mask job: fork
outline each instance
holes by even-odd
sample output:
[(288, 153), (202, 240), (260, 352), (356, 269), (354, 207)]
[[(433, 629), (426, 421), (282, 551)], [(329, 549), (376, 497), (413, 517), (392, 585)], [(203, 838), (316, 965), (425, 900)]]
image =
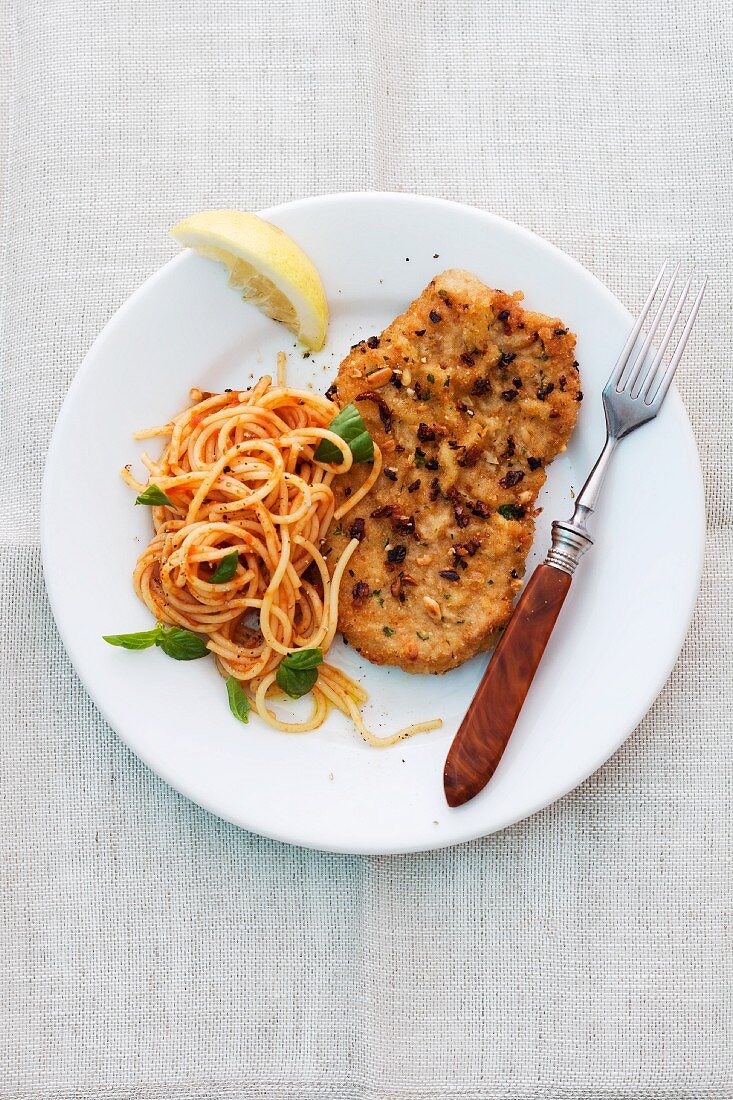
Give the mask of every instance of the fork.
[(454, 808), (470, 800), (484, 788), (494, 774), (511, 735), (565, 599), (580, 558), (594, 544), (586, 524), (596, 509), (598, 497), (613, 453), (622, 439), (657, 416), (668, 392), (700, 308), (707, 282), (704, 277), (668, 362), (664, 359), (690, 291), (693, 275), (686, 280), (656, 351), (652, 342), (662, 322), (681, 266), (677, 265), (662, 294), (638, 353), (634, 354), (643, 326), (651, 311), (668, 267), (666, 259), (602, 392), (607, 434), (605, 444), (576, 500), (572, 519), (552, 523), (552, 545), (543, 564), (537, 566), (514, 610), (449, 751), (444, 770), (444, 789), (448, 805)]

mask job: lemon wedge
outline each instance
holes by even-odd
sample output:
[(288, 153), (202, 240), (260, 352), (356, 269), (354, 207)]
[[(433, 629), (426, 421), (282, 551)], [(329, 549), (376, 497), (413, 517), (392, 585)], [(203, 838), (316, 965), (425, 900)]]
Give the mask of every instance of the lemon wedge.
[(253, 303), (267, 316), (285, 325), (311, 350), (318, 351), (325, 342), (328, 320), (328, 308), (324, 287), (313, 263), (298, 245), (279, 228), (251, 213), (232, 210), (213, 210), (199, 213), (183, 220), (171, 229), (171, 234), (180, 245), (191, 248), (200, 255), (223, 263), (229, 271), (229, 284), (241, 292), (244, 299)]

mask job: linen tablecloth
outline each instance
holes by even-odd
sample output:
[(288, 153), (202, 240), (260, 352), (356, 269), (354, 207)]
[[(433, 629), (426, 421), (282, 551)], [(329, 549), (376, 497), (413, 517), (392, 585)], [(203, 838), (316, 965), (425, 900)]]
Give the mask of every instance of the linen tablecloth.
[[(731, 153), (733, 10), (728, 2), (613, 2), (398, 0), (3, 0), (2, 417), (2, 701), (0, 1094), (3, 1098), (444, 1100), (733, 1097), (731, 944), (732, 480)], [(537, 230), (588, 267), (635, 309), (664, 254), (702, 263), (712, 280), (703, 318), (680, 370), (680, 385), (701, 448), (709, 518), (707, 562), (698, 609), (681, 658), (647, 719), (609, 763), (563, 801), (500, 834), (448, 851), (398, 858), (351, 858), (283, 847), (224, 824), (167, 788), (122, 745), (87, 698), (60, 644), (44, 593), (38, 545), (39, 482), (52, 426), (70, 380), (98, 330), (138, 284), (176, 251), (164, 230), (185, 214), (207, 207), (259, 208), (309, 194), (362, 189), (412, 191), (465, 201)]]

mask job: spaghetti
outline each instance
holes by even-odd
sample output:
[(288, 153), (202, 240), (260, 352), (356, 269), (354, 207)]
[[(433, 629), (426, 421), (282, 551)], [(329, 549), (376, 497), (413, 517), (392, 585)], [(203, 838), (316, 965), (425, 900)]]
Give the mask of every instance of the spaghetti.
[[(154, 537), (138, 560), (133, 576), (136, 591), (157, 620), (204, 635), (223, 677), (235, 676), (263, 721), (286, 733), (302, 733), (319, 727), (333, 706), (352, 719), (363, 739), (373, 746), (385, 746), (440, 725), (439, 720), (413, 725), (385, 738), (378, 738), (365, 727), (360, 708), (368, 697), (361, 686), (328, 662), (319, 666), (310, 715), (302, 721), (283, 721), (270, 706), (280, 662), (290, 653), (315, 647), (327, 653), (337, 630), (339, 587), (358, 540), (351, 540), (329, 572), (323, 541), (332, 522), (341, 518), (367, 494), (380, 474), (382, 459), (375, 444), (373, 465), (362, 486), (336, 509), (331, 481), (351, 468), (353, 457), (348, 444), (328, 427), (335, 414), (334, 404), (321, 395), (285, 386), (284, 355), (278, 357), (278, 386), (266, 375), (249, 390), (214, 394), (191, 390), (191, 406), (164, 425), (135, 433), (135, 439), (169, 438), (159, 461), (141, 456), (150, 476), (146, 487), (155, 486), (172, 502), (152, 507)], [(342, 456), (339, 466), (318, 461), (313, 454), (323, 438), (333, 444)], [(229, 580), (212, 582), (219, 565), (236, 550), (236, 565)], [(121, 473), (129, 486), (140, 492), (146, 489), (127, 468)]]

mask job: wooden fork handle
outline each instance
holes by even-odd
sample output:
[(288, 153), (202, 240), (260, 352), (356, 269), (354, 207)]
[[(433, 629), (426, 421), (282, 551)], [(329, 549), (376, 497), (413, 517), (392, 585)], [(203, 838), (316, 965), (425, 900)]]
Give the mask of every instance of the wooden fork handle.
[(468, 801), (481, 791), (494, 774), (511, 735), (570, 586), (571, 574), (547, 564), (540, 564), (531, 576), (496, 649), (465, 717), (450, 748), (444, 770), (444, 789), (449, 806), (456, 807)]

